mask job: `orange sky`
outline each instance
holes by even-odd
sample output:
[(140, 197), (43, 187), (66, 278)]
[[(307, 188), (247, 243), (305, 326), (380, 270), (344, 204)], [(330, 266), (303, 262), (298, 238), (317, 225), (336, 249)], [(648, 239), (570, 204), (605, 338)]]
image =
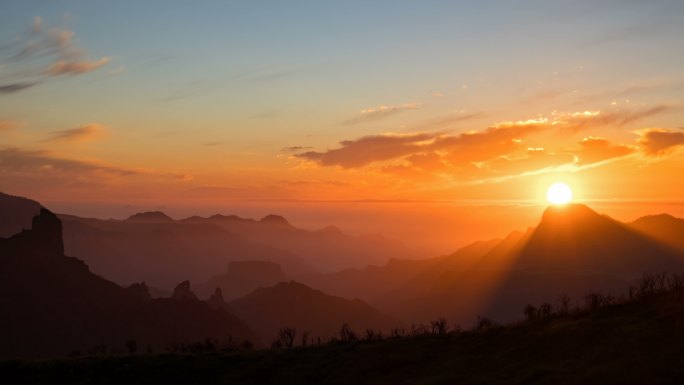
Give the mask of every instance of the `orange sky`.
[[(533, 2), (454, 5), (436, 1), (383, 7), (381, 2), (360, 9), (339, 4), (263, 8), (247, 3), (207, 2), (204, 9), (180, 2), (164, 3), (165, 14), (133, 12), (126, 4), (91, 5), (58, 1), (45, 4), (29, 2), (13, 5), (0, 18), (0, 191), (35, 198), (60, 210), (86, 215), (123, 217), (135, 211), (161, 208), (179, 215), (230, 210), (256, 216), (282, 210), (304, 225), (343, 223), (350, 232), (377, 231), (425, 238), (416, 221), (463, 227), (463, 220), (440, 219), (448, 215), (471, 217), (480, 209), (462, 215), (464, 206), (543, 205), (546, 187), (557, 180), (571, 184), (577, 201), (598, 205), (624, 220), (672, 206), (684, 196), (683, 71), (681, 4), (677, 2), (594, 4), (590, 2)], [(440, 243), (460, 243), (462, 238), (498, 235), (513, 228), (488, 231), (484, 228), (448, 241), (448, 232), (440, 228)], [(533, 225), (537, 209), (525, 214), (509, 209), (510, 227)], [(371, 219), (396, 212), (407, 222)], [(323, 207), (318, 202), (349, 202), (344, 207), (332, 203)], [(294, 27), (283, 14), (298, 20)], [(364, 210), (353, 209), (362, 200)]]

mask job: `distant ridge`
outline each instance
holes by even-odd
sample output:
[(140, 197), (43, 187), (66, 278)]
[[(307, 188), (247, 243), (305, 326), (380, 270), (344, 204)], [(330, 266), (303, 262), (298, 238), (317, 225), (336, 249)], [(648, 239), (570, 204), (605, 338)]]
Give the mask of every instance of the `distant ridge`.
[(175, 220), (170, 217), (164, 213), (160, 211), (152, 211), (150, 212), (144, 212), (135, 214), (126, 219), (126, 221), (141, 222), (172, 222)]

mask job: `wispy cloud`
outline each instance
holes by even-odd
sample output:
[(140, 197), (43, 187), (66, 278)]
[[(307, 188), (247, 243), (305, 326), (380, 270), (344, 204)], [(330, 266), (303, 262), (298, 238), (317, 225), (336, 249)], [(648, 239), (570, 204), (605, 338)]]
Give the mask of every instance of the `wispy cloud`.
[(111, 61), (111, 57), (104, 57), (100, 59), (92, 61), (83, 60), (77, 61), (64, 61), (64, 60), (56, 62), (49, 67), (46, 71), (47, 74), (52, 75), (75, 75), (82, 74), (93, 71), (105, 65)]
[(31, 24), (29, 33), (15, 38), (9, 43), (2, 45), (4, 56), (0, 57), (0, 63), (4, 68), (3, 84), (0, 84), (0, 94), (10, 94), (22, 91), (47, 81), (50, 77), (68, 75), (72, 76), (85, 74), (96, 70), (108, 64), (112, 59), (111, 57), (102, 57), (98, 59), (89, 59), (85, 50), (78, 46), (75, 32), (61, 27), (48, 27), (40, 17), (36, 17)]
[(0, 148), (0, 180), (9, 184), (15, 182), (19, 184), (43, 184), (47, 186), (68, 185), (81, 181), (87, 180), (93, 183), (107, 183), (114, 179), (127, 178), (144, 178), (155, 177), (165, 180), (184, 181), (191, 180), (192, 176), (184, 174), (165, 173), (147, 169), (123, 167), (95, 161), (88, 161), (59, 157), (47, 151), (29, 150), (18, 148)]
[(18, 92), (32, 87), (38, 84), (40, 82), (17, 82), (19, 83), (0, 84), (0, 94), (9, 94)]
[(94, 123), (89, 124), (67, 129), (52, 131), (48, 140), (51, 141), (79, 141), (92, 139), (103, 134), (106, 129), (106, 127), (100, 124)]
[(407, 103), (405, 104), (392, 106), (390, 105), (382, 105), (361, 110), (358, 115), (343, 122), (344, 124), (353, 125), (386, 118), (392, 116), (393, 116), (405, 111), (417, 109), (421, 107), (418, 103)]
[(290, 147), (285, 147), (281, 149), (281, 151), (286, 152), (296, 152), (308, 150), (313, 149), (313, 147), (307, 146), (288, 146)]

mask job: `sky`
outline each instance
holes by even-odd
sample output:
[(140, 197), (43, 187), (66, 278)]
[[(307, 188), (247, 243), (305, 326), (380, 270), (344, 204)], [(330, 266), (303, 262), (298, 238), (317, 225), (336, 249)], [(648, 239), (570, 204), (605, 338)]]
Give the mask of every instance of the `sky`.
[[(545, 187), (558, 180), (572, 185), (576, 201), (621, 208), (624, 218), (648, 212), (655, 205), (676, 205), (684, 194), (684, 63), (683, 1), (435, 1), (192, 1), (2, 0), (0, 19), (0, 191), (35, 198), (60, 210), (91, 216), (122, 217), (143, 209), (165, 208), (178, 215), (230, 210), (252, 215), (282, 210), (304, 222), (308, 220), (355, 222), (342, 214), (357, 211), (340, 203), (370, 207), (358, 218), (385, 217), (371, 229), (388, 227), (387, 211), (444, 214), (444, 206), (544, 205)], [(631, 209), (635, 202), (645, 202), (641, 209)]]

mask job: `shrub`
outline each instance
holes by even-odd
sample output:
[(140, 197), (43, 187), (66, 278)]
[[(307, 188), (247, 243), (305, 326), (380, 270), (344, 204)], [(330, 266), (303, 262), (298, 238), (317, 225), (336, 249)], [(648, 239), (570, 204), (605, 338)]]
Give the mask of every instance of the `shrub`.
[(442, 317), (441, 317), (436, 320), (434, 320), (430, 321), (430, 322), (432, 329), (432, 334), (439, 335), (443, 335), (447, 334), (448, 325), (447, 320), (446, 318)]

